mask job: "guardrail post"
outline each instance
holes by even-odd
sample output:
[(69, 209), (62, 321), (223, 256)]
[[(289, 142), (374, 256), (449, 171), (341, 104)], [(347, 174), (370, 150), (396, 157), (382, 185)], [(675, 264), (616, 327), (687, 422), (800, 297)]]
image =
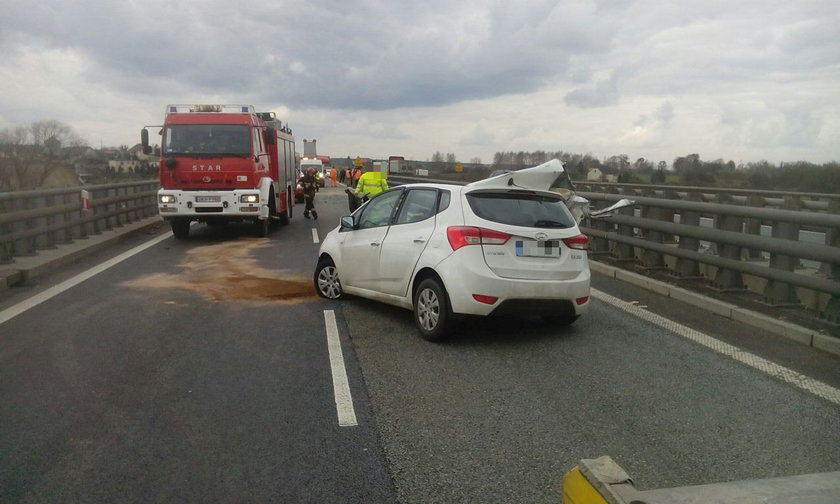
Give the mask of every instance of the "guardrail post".
[[(764, 303), (770, 306), (780, 306), (799, 305), (800, 303), (796, 295), (796, 291), (793, 285), (778, 280), (768, 279), (764, 292)], [(799, 224), (785, 222), (774, 222), (772, 230), (772, 238), (799, 241)], [(799, 264), (799, 258), (770, 252), (770, 268), (789, 272), (793, 272)], [(797, 197), (785, 196), (785, 209), (792, 210), (801, 210), (801, 200)]]
[[(616, 243), (613, 248), (613, 259), (616, 261), (620, 261), (624, 262), (629, 261), (635, 261), (635, 251), (633, 246), (623, 243)], [(629, 237), (634, 237), (634, 228), (631, 226), (618, 224), (617, 227), (617, 234)], [(623, 208), (618, 210), (618, 213), (623, 215), (634, 216), (634, 206)], [(626, 190), (619, 190), (620, 194), (626, 194)]]
[[(96, 235), (101, 234), (103, 230), (102, 225), (104, 224), (107, 230), (107, 208), (105, 213), (103, 215), (102, 211), (103, 206), (101, 204), (97, 204), (97, 198), (102, 194), (102, 190), (90, 190), (91, 204), (90, 214), (93, 218), (91, 223), (92, 225), (92, 234)], [(106, 217), (100, 217), (105, 214)]]
[[(13, 242), (12, 255), (19, 256), (33, 256), (36, 252), (36, 241), (34, 236), (24, 237)], [(32, 210), (34, 198), (24, 196), (14, 200), (13, 207), (13, 211), (17, 211)], [(13, 233), (23, 232), (35, 228), (32, 219), (26, 219), (15, 223), (13, 227)]]
[[(828, 278), (840, 280), (840, 261), (831, 263), (827, 262), (823, 262), (818, 269), (819, 273), (828, 277)], [(840, 228), (832, 227), (826, 230), (825, 237), (825, 245), (837, 248), (840, 255)], [(828, 213), (836, 214), (840, 214), (840, 200), (833, 200), (829, 202)]]
[[(607, 254), (611, 252), (611, 246), (609, 241), (607, 238), (599, 237), (591, 237), (589, 253), (591, 255)], [(587, 226), (590, 227), (607, 232), (615, 229), (615, 225), (602, 219), (587, 219)], [(613, 194), (618, 193), (614, 188), (607, 191)], [(604, 208), (609, 204), (603, 204)]]
[[(664, 255), (660, 252), (646, 249), (642, 253), (642, 258), (641, 262), (644, 269), (665, 269)], [(641, 217), (656, 220), (665, 220), (663, 208), (646, 206), (640, 209)], [(663, 244), (663, 233), (658, 231), (644, 229), (640, 231), (643, 238), (647, 241), (658, 244)], [(654, 198), (657, 196), (655, 191), (649, 189), (642, 192), (642, 196)]]
[[(54, 231), (40, 231), (35, 238), (35, 250), (45, 250), (55, 248), (54, 241)], [(34, 224), (33, 228), (40, 230), (47, 230), (53, 223), (53, 215), (44, 215), (31, 220)], [(53, 204), (51, 196), (44, 195), (40, 195), (32, 200), (36, 202), (35, 209), (44, 209), (49, 208)]]
[[(106, 229), (111, 230), (118, 225), (117, 204), (115, 201), (106, 205), (106, 213), (108, 216), (106, 219)], [(110, 199), (114, 198), (116, 195), (116, 188), (108, 188), (106, 193), (107, 195), (106, 197)]]
[[(679, 257), (677, 260), (674, 275), (680, 278), (690, 279), (701, 278), (698, 262), (692, 259)], [(680, 214), (680, 224), (685, 225), (700, 227), (700, 212), (684, 210)], [(678, 242), (679, 249), (697, 252), (700, 244), (700, 240), (696, 238), (680, 236)], [(700, 202), (702, 198), (701, 194), (697, 192), (690, 192), (686, 194), (686, 200)]]
[[(745, 285), (741, 273), (738, 271), (722, 267), (717, 269), (714, 280), (711, 283), (711, 287), (722, 292), (726, 291), (745, 290)], [(719, 230), (741, 233), (743, 232), (743, 217), (721, 214), (715, 215), (715, 228)], [(730, 259), (737, 261), (741, 260), (741, 246), (724, 243), (716, 243), (719, 257)], [(723, 204), (731, 204), (731, 197), (724, 193), (720, 193), (717, 198), (717, 202)]]
[[(0, 264), (4, 264), (12, 262), (13, 243), (11, 241), (8, 237), (12, 232), (14, 227), (14, 223), (7, 223), (5, 224), (0, 224)], [(11, 213), (13, 200), (4, 198), (0, 200), (0, 214), (6, 214)]]
[[(757, 218), (747, 218), (745, 221), (745, 228), (746, 233), (757, 236), (761, 236), (761, 220)], [(766, 206), (766, 200), (761, 196), (753, 194), (748, 196), (747, 199), (746, 205), (752, 207), (757, 207), (762, 208)], [(744, 259), (751, 260), (763, 260), (764, 258), (762, 251), (754, 249), (744, 249)]]
[[(676, 210), (665, 208), (660, 208), (662, 220), (671, 223), (675, 222)], [(680, 200), (679, 196), (676, 191), (675, 191), (669, 189), (662, 192), (662, 197), (669, 200)], [(675, 235), (665, 233), (667, 234), (663, 234), (663, 239), (664, 243), (672, 244), (676, 244), (677, 240)]]
[(80, 191), (74, 194), (71, 200), (77, 203), (79, 209), (71, 214), (77, 224), (74, 229), (74, 237), (78, 239), (87, 238), (90, 224), (84, 221), (90, 214), (91, 210), (90, 199), (90, 192), (85, 190), (84, 192)]

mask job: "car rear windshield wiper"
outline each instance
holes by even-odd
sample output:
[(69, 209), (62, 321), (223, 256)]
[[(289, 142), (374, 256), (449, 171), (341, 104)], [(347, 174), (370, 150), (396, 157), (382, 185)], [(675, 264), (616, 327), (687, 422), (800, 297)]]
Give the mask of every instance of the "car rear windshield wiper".
[(533, 227), (556, 228), (566, 228), (570, 227), (568, 224), (556, 221), (550, 220), (537, 220), (533, 225)]

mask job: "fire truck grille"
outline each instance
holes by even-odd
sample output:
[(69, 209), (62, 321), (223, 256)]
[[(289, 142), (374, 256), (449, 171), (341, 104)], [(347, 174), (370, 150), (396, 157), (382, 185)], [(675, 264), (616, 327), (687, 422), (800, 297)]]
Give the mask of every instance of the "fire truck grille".
[(220, 207), (196, 207), (195, 210), (196, 213), (219, 213), (223, 212), (223, 209), (220, 205)]

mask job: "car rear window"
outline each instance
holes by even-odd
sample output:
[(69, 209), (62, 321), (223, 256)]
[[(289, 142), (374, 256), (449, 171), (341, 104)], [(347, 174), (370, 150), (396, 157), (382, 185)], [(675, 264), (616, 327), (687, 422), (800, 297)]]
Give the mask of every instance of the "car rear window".
[(497, 192), (473, 191), (466, 195), (468, 203), (475, 214), (484, 219), (503, 224), (519, 226), (543, 228), (567, 228), (574, 227), (575, 223), (562, 198), (525, 191), (517, 191)]

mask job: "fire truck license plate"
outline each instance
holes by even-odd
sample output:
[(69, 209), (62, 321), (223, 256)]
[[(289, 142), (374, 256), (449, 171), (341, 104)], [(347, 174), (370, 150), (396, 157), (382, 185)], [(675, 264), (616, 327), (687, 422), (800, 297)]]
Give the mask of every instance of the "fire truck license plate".
[(196, 196), (194, 200), (198, 203), (220, 202), (222, 197), (218, 196)]

